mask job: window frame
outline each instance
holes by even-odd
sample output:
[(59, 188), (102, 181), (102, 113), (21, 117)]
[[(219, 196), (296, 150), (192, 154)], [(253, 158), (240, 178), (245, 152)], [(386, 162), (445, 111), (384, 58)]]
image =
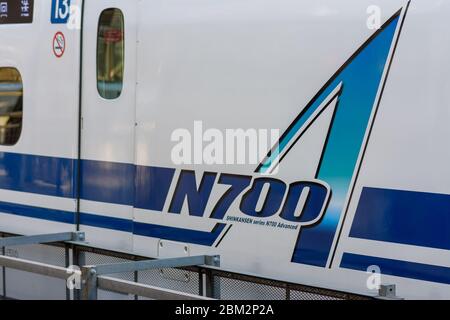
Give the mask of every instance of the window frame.
[[(115, 7), (110, 7), (102, 10), (98, 18), (96, 40), (96, 82), (97, 92), (100, 97), (101, 98), (108, 101), (113, 101), (119, 99), (122, 95), (125, 86), (124, 82), (125, 76), (125, 55), (126, 51), (125, 40), (125, 16), (122, 9)], [(101, 20), (104, 13), (111, 10), (115, 10), (121, 13), (122, 29), (122, 33), (123, 37), (122, 42), (122, 70), (121, 87), (120, 92), (117, 97), (110, 98), (105, 95), (100, 89), (99, 72), (100, 61), (99, 48), (100, 32), (101, 24)]]
[[(19, 77), (20, 81), (21, 89), (21, 95), (17, 98), (22, 101), (21, 102), (21, 106), (20, 127), (20, 131), (18, 135), (17, 139), (15, 139), (14, 143), (8, 144), (2, 143), (0, 139), (0, 147), (12, 147), (16, 146), (19, 142), (21, 140), (24, 126), (24, 99), (25, 101), (24, 92), (25, 92), (24, 87), (24, 83), (23, 79), (22, 74), (19, 69), (15, 66), (0, 66), (0, 76), (2, 71), (6, 69), (7, 70), (11, 70), (16, 73), (14, 74)], [(1, 97), (3, 92), (9, 92), (7, 91), (1, 91), (0, 89), (0, 95)], [(1, 76), (0, 77), (0, 83), (3, 82)], [(3, 116), (2, 115), (0, 111), (0, 116)]]

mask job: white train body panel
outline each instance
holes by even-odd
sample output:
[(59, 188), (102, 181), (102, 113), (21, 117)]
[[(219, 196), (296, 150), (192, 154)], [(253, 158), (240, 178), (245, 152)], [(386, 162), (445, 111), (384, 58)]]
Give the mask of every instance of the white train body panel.
[[(30, 234), (81, 229), (91, 244), (151, 257), (221, 254), (222, 269), (262, 277), (368, 295), (378, 293), (367, 284), (373, 267), (380, 269), (382, 284), (396, 284), (399, 297), (450, 299), (450, 124), (450, 39), (445, 31), (450, 11), (450, 3), (436, 0), (379, 1), (381, 28), (376, 30), (367, 27), (369, 0), (315, 1), (271, 0), (229, 1), (189, 0), (107, 0), (83, 2), (83, 29), (69, 28), (69, 23), (51, 23), (52, 1), (35, 1), (33, 24), (0, 24), (0, 67), (17, 67), (23, 79), (23, 120), (21, 137), (15, 146), (0, 146), (0, 231), (22, 234)], [(282, 136), (253, 164), (174, 164), (172, 133), (186, 128), (194, 137), (199, 120), (204, 130), (251, 129), (278, 129)], [(125, 49), (123, 85), (119, 98), (102, 99), (97, 88), (97, 28), (100, 15), (107, 8), (118, 8), (123, 12)], [(54, 55), (52, 40), (57, 31), (64, 33), (66, 50), (61, 58)], [(82, 0), (70, 2), (81, 9)], [(198, 144), (192, 143), (193, 157)]]

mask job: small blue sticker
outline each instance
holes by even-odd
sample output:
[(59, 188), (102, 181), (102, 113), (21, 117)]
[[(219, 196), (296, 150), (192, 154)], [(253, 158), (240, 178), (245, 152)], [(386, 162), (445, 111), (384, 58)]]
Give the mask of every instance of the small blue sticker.
[(51, 21), (52, 24), (66, 24), (68, 21), (70, 17), (70, 10), (71, 0), (52, 0), (52, 4)]

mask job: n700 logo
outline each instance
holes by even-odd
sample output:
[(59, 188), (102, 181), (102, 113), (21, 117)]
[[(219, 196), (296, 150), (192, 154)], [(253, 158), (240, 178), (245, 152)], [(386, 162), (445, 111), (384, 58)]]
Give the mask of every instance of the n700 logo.
[[(300, 181), (289, 184), (277, 179), (265, 177), (257, 177), (229, 174), (221, 174), (210, 172), (204, 172), (201, 181), (197, 181), (195, 171), (181, 170), (168, 208), (168, 213), (180, 214), (186, 200), (188, 215), (198, 217), (207, 217), (212, 219), (223, 220), (233, 204), (238, 203), (240, 212), (247, 216), (258, 218), (268, 218), (277, 214), (284, 220), (306, 226), (311, 225), (319, 221), (330, 196), (330, 189), (326, 184), (320, 181)], [(152, 177), (158, 181), (158, 189), (148, 197), (146, 203), (139, 203), (140, 207), (162, 212), (167, 202), (169, 190), (175, 175), (175, 169), (151, 167)], [(207, 214), (206, 210), (215, 186), (224, 186), (226, 190), (214, 205), (211, 212)]]

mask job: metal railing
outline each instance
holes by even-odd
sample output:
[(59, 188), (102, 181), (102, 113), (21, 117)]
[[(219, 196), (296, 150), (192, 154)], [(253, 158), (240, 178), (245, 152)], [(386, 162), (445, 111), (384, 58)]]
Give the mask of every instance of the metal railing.
[[(81, 287), (75, 287), (71, 290), (67, 289), (65, 299), (101, 299), (107, 293), (116, 293), (120, 295), (116, 297), (140, 299), (198, 300), (219, 299), (248, 300), (338, 300), (371, 299), (371, 297), (278, 281), (223, 271), (213, 268), (219, 266), (220, 256), (200, 256), (158, 260), (149, 258), (92, 246), (84, 242), (84, 233), (70, 233), (25, 237), (14, 237), (10, 234), (0, 233), (0, 245), (3, 249), (0, 258), (0, 266), (4, 266), (2, 274), (4, 288), (3, 297), (8, 298), (18, 298), (8, 296), (8, 288), (11, 284), (4, 285), (8, 277), (5, 273), (5, 269), (11, 269), (57, 279), (64, 280), (64, 286), (72, 278), (80, 279)], [(11, 246), (19, 244), (41, 243), (42, 248), (55, 248), (63, 256), (64, 266), (51, 265), (44, 261), (32, 261), (18, 250), (16, 257), (7, 256)], [(70, 265), (83, 266), (75, 271)]]
[[(138, 292), (133, 294), (149, 298), (153, 298), (153, 294), (157, 292), (161, 293), (162, 289), (141, 284), (137, 285), (131, 282), (122, 280), (122, 281), (111, 278), (100, 277), (102, 275), (141, 271), (154, 269), (171, 268), (202, 265), (206, 265), (220, 267), (220, 256), (193, 256), (189, 257), (172, 258), (157, 260), (150, 260), (109, 264), (86, 266), (82, 267), (81, 272), (81, 277), (83, 286), (82, 293), (83, 300), (98, 300), (98, 289), (105, 289), (110, 291), (131, 293)], [(197, 296), (178, 293), (179, 299), (204, 299)], [(158, 295), (158, 299), (167, 299), (169, 296), (175, 298), (175, 291), (170, 291), (164, 290), (165, 295), (162, 297)]]
[[(82, 272), (79, 276), (83, 279), (88, 279), (83, 286), (85, 293), (81, 296), (86, 300), (97, 300), (97, 290), (102, 289), (114, 292), (128, 294), (133, 294), (152, 299), (177, 300), (209, 300), (208, 298), (151, 286), (123, 280), (106, 277), (92, 277), (91, 271), (94, 269), (87, 268), (86, 273)], [(9, 268), (59, 279), (66, 280), (78, 272), (71, 269), (20, 259), (10, 257), (0, 256), (0, 265)]]

